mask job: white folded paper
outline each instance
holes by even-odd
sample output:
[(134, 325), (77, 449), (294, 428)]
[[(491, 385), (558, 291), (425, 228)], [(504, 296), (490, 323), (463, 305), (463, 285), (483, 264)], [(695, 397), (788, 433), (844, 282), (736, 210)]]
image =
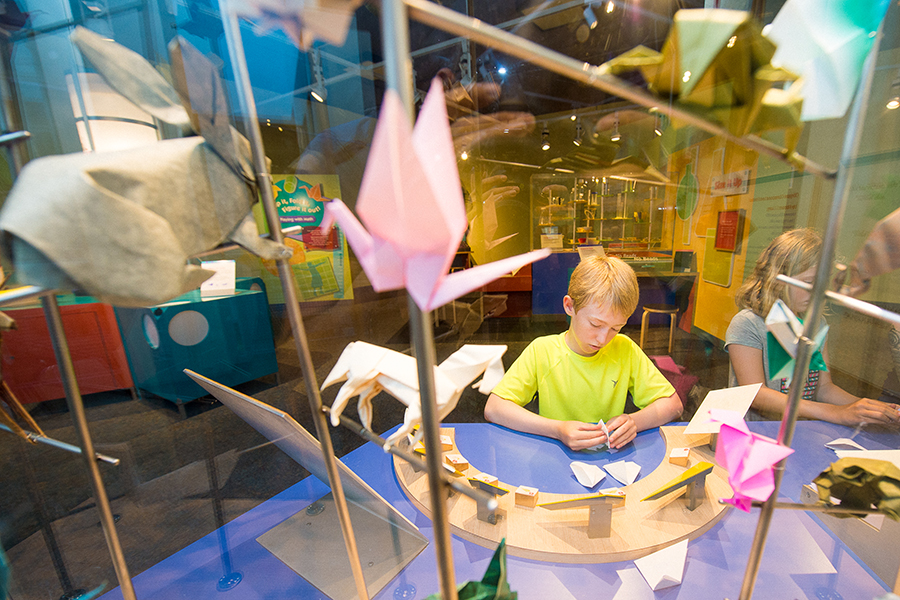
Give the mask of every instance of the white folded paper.
[(825, 447), (835, 451), (842, 450), (866, 450), (864, 447), (851, 439), (847, 438), (838, 438), (825, 444)]
[(591, 488), (595, 486), (607, 476), (602, 469), (596, 465), (586, 463), (579, 461), (574, 461), (569, 465), (579, 483), (586, 487)]
[(710, 391), (706, 396), (692, 419), (684, 430), (684, 434), (691, 435), (718, 433), (721, 423), (711, 421), (709, 416), (710, 410), (717, 409), (730, 411), (738, 413), (742, 419), (745, 415), (762, 384), (758, 383), (742, 386)]
[(662, 550), (635, 560), (635, 565), (650, 587), (655, 591), (681, 584), (685, 565), (688, 540), (685, 539)]
[(602, 468), (615, 479), (625, 485), (629, 485), (636, 480), (640, 472), (641, 466), (632, 461), (618, 461), (620, 462), (611, 463)]

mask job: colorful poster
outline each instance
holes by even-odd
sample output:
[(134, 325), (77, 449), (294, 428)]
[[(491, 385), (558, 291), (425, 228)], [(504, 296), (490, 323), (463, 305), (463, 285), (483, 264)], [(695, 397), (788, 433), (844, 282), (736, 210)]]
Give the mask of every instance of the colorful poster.
[[(353, 299), (352, 286), (348, 258), (348, 246), (345, 236), (337, 224), (326, 234), (319, 228), (324, 210), (324, 203), (341, 194), (337, 175), (272, 175), (272, 190), (286, 245), (293, 249), (293, 255), (289, 261), (297, 283), (301, 301), (315, 301)], [(263, 273), (271, 303), (283, 302), (280, 283), (276, 279), (269, 279)], [(263, 261), (266, 270), (273, 278), (277, 278), (277, 266), (275, 261)], [(258, 209), (256, 216), (261, 230), (268, 231), (262, 212)]]

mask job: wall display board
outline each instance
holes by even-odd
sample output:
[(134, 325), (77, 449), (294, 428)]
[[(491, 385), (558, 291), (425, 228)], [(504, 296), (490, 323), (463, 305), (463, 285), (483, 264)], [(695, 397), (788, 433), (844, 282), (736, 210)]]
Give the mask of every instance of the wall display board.
[[(345, 236), (337, 224), (326, 234), (320, 229), (325, 203), (341, 194), (338, 177), (334, 175), (272, 175), (273, 194), (285, 237), (285, 244), (294, 251), (289, 261), (298, 285), (301, 301), (318, 301), (352, 299), (353, 295), (348, 259), (348, 246)], [(266, 281), (272, 303), (284, 302), (277, 278), (277, 267), (275, 261), (264, 261), (260, 276)], [(268, 231), (259, 203), (255, 208), (257, 221), (261, 230)]]

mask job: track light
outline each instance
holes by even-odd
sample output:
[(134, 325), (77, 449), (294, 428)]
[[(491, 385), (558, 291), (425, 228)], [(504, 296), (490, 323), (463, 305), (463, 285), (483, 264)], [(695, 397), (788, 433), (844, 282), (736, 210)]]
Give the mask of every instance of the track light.
[(885, 107), (890, 110), (895, 110), (900, 108), (900, 71), (892, 83), (889, 92), (889, 99)]
[(621, 137), (619, 130), (619, 122), (618, 113), (616, 112), (615, 114), (614, 129), (613, 133), (610, 138), (611, 142), (616, 142), (620, 141)]
[(325, 82), (321, 62), (321, 57), (318, 49), (313, 49), (309, 52), (312, 63), (312, 69), (315, 82), (311, 88), (310, 93), (315, 100), (322, 103), (326, 102), (327, 98), (327, 90), (325, 86)]
[(592, 30), (596, 28), (598, 24), (598, 21), (590, 3), (588, 3), (583, 12), (584, 17), (588, 27)]
[(464, 161), (468, 160), (469, 156), (467, 151), (465, 150), (463, 150), (460, 155), (460, 159)]
[(655, 119), (654, 132), (657, 136), (661, 136), (663, 135), (662, 126), (659, 114), (655, 114)]
[(572, 143), (576, 146), (580, 146), (582, 142), (583, 134), (583, 128), (580, 120), (576, 120), (575, 135)]
[(605, 12), (608, 14), (613, 12), (615, 8), (615, 5), (613, 0), (609, 0), (606, 5)]
[(541, 150), (546, 151), (550, 149), (549, 135), (549, 131), (547, 125), (545, 125), (541, 135)]

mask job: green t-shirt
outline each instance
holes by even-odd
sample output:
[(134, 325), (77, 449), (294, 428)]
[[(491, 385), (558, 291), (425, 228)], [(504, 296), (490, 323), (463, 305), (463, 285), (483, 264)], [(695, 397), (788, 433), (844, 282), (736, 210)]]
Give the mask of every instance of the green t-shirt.
[(540, 415), (554, 420), (572, 420), (594, 423), (601, 419), (605, 421), (623, 413), (629, 391), (637, 408), (643, 408), (660, 398), (671, 396), (675, 391), (673, 387), (638, 346), (629, 337), (619, 334), (594, 356), (584, 357), (568, 348), (564, 333), (536, 338), (514, 362), (501, 381), (492, 391), (498, 396), (524, 406), (538, 393)]

